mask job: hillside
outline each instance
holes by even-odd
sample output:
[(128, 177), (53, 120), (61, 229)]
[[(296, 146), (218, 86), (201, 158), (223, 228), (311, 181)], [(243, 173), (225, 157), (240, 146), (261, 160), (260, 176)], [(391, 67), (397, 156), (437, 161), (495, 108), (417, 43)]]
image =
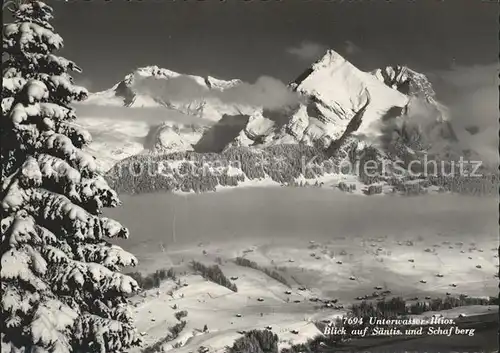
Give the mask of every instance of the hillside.
[[(486, 305), (463, 306), (452, 309), (447, 304), (470, 296), (471, 300), (480, 296), (486, 304), (488, 295), (496, 295), (495, 272), (496, 249), (489, 249), (497, 243), (492, 237), (474, 237), (474, 244), (458, 239), (452, 244), (444, 237), (416, 237), (404, 239), (395, 237), (367, 238), (348, 238), (339, 236), (326, 243), (317, 242), (261, 244), (201, 244), (197, 247), (178, 249), (155, 261), (156, 265), (169, 263), (177, 274), (177, 280), (168, 280), (132, 299), (135, 307), (138, 328), (143, 336), (146, 347), (154, 347), (158, 351), (192, 352), (206, 346), (210, 352), (221, 352), (249, 330), (267, 330), (278, 335), (280, 350), (321, 335), (320, 324), (323, 320), (329, 321), (348, 313), (354, 304), (359, 310), (361, 303), (377, 303), (383, 300), (387, 302), (398, 297), (404, 299), (408, 308), (417, 309), (417, 303), (429, 303), (440, 309), (415, 314), (428, 319), (438, 311), (443, 317), (456, 318), (461, 314), (489, 314), (497, 311), (497, 307)], [(238, 291), (234, 292), (189, 271), (188, 263), (192, 258), (209, 266), (217, 264), (225, 275), (237, 284)], [(262, 269), (271, 269), (280, 273), (288, 282), (288, 286), (270, 277), (261, 270), (236, 264), (238, 256), (256, 264)], [(167, 338), (169, 329), (183, 321), (187, 322), (176, 338)], [(468, 261), (466, 266), (458, 266), (460, 261)], [(143, 268), (148, 273), (155, 268)], [(185, 311), (184, 318), (178, 313)], [(369, 297), (374, 293), (378, 293), (376, 297)]]

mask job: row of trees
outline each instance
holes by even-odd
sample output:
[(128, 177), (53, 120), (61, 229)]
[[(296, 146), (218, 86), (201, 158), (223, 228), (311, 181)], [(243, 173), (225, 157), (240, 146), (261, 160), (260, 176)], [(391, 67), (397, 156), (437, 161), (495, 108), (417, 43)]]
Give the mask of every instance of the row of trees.
[(233, 291), (233, 292), (237, 292), (237, 286), (228, 279), (224, 274), (218, 265), (208, 266), (196, 261), (192, 261), (191, 264), (192, 268), (197, 272), (201, 274), (201, 276), (215, 283), (225, 287)]
[(269, 330), (252, 330), (247, 332), (235, 341), (232, 346), (226, 346), (226, 353), (308, 353), (331, 352), (340, 340), (336, 337), (332, 335), (317, 335), (316, 337), (309, 339), (304, 343), (292, 345), (288, 348), (283, 348), (279, 350), (279, 344), (280, 340), (278, 335)]
[(167, 270), (158, 270), (153, 273), (144, 276), (141, 272), (131, 272), (126, 274), (133, 278), (137, 282), (141, 289), (146, 290), (153, 288), (157, 288), (160, 287), (161, 282), (167, 279), (177, 280), (175, 272), (172, 267)]
[(367, 302), (362, 302), (357, 304), (353, 304), (351, 308), (352, 316), (360, 318), (367, 318), (371, 317), (384, 318), (395, 318), (412, 314), (420, 314), (429, 311), (437, 311), (446, 310), (461, 306), (480, 305), (496, 305), (498, 302), (498, 297), (482, 298), (469, 297), (465, 295), (459, 295), (458, 297), (452, 296), (448, 296), (445, 298), (437, 298), (426, 301), (420, 301), (413, 303), (409, 303), (400, 297), (391, 298), (389, 301)]
[(122, 267), (137, 265), (137, 260), (133, 255), (110, 243), (108, 238), (128, 238), (129, 231), (117, 221), (102, 216), (101, 208), (121, 205), (116, 193), (98, 172), (95, 158), (81, 150), (92, 141), (89, 133), (75, 124), (76, 114), (70, 103), (85, 99), (88, 91), (74, 84), (70, 73), (82, 71), (75, 63), (52, 53), (63, 47), (63, 41), (49, 22), (53, 19), (53, 9), (41, 1), (9, 1), (10, 7), (3, 6), (4, 11), (9, 10), (14, 22), (3, 24), (2, 81), (2, 118), (0, 122), (0, 171), (1, 265), (1, 348), (3, 352), (120, 352), (140, 344), (127, 303), (126, 297), (139, 289), (136, 280), (119, 272)]
[(161, 352), (163, 345), (176, 339), (177, 339), (185, 327), (187, 323), (185, 320), (181, 320), (181, 321), (172, 326), (168, 328), (168, 331), (167, 335), (153, 344), (143, 349), (141, 353), (154, 353)]
[(251, 268), (262, 272), (268, 276), (283, 284), (288, 287), (290, 287), (289, 283), (288, 283), (287, 279), (278, 272), (274, 270), (271, 270), (268, 268), (260, 266), (255, 262), (242, 257), (236, 257), (235, 262), (237, 265)]
[(278, 346), (279, 340), (278, 335), (269, 330), (254, 330), (247, 332), (241, 337), (236, 340), (231, 347), (226, 347), (226, 353), (279, 353)]
[[(255, 150), (245, 147), (231, 147), (219, 154), (215, 153), (179, 152), (163, 155), (138, 155), (130, 157), (118, 163), (107, 173), (106, 177), (110, 185), (120, 192), (133, 193), (153, 192), (159, 190), (193, 192), (202, 192), (215, 191), (218, 186), (238, 186), (242, 181), (268, 178), (282, 185), (295, 186), (299, 177), (313, 180), (328, 173), (348, 173), (348, 170), (337, 170), (341, 164), (337, 156), (327, 157), (318, 149), (298, 144), (287, 144), (267, 147), (261, 150)], [(445, 191), (473, 194), (493, 194), (498, 191), (498, 175), (486, 174), (482, 177), (458, 175), (427, 175), (417, 183), (408, 183), (417, 179), (411, 175), (392, 176), (382, 169), (387, 156), (383, 157), (376, 148), (368, 146), (362, 150), (355, 150), (349, 158), (359, 171), (358, 179), (363, 183), (374, 187), (366, 192), (371, 195), (381, 193), (380, 184), (385, 183), (393, 187), (393, 191), (407, 195), (418, 195), (426, 192), (429, 186), (434, 185)]]

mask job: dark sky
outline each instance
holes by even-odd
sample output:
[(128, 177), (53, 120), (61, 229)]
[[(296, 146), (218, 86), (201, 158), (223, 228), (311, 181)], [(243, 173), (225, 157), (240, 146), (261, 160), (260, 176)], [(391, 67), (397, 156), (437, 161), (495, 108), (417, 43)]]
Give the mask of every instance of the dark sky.
[(232, 0), (221, 2), (214, 0), (196, 1), (152, 0), (74, 1), (48, 0), (55, 11), (53, 25), (65, 41), (65, 47), (61, 54), (79, 64), (85, 72), (79, 81), (88, 83), (93, 91), (108, 88), (138, 66), (155, 65), (184, 73), (213, 76), (226, 79), (239, 78), (253, 82), (261, 75), (273, 76), (287, 83), (299, 74), (327, 47), (333, 48), (362, 69), (370, 69), (387, 64), (398, 63), (405, 64), (424, 72), (449, 68), (452, 63), (466, 66), (490, 64), (498, 60), (498, 2), (477, 0), (415, 0), (385, 1), (355, 0), (335, 1), (313, 0), (254, 1)]

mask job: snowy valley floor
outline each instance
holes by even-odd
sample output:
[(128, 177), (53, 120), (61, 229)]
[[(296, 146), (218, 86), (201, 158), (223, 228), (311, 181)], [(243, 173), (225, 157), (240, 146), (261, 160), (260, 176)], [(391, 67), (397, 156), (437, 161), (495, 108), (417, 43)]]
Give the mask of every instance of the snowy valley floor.
[[(205, 244), (164, 254), (169, 260), (157, 262), (176, 268), (181, 274), (185, 269), (189, 274), (179, 276), (181, 287), (176, 290), (174, 281), (168, 280), (158, 289), (152, 289), (134, 299), (138, 329), (144, 334), (145, 346), (151, 345), (168, 334), (168, 329), (180, 321), (173, 316), (176, 312), (184, 310), (188, 311), (186, 326), (177, 339), (164, 345), (167, 350), (177, 343), (176, 352), (194, 352), (202, 345), (214, 351), (221, 351), (241, 335), (237, 332), (270, 327), (279, 336), (282, 347), (303, 342), (320, 333), (313, 322), (336, 317), (344, 313), (346, 309), (319, 308), (317, 302), (311, 302), (309, 298), (338, 299), (338, 303), (347, 308), (350, 303), (357, 302), (356, 297), (371, 294), (377, 285), (391, 292), (391, 296), (401, 296), (407, 300), (417, 297), (422, 301), (425, 296), (444, 297), (447, 292), (453, 295), (466, 294), (477, 297), (497, 294), (497, 279), (493, 276), (498, 270), (494, 265), (498, 263), (496, 239), (456, 239), (452, 242), (445, 237), (433, 236), (427, 239), (420, 237), (403, 241), (388, 237), (375, 239), (348, 239), (340, 237), (327, 243), (310, 243), (306, 240), (296, 244)], [(188, 263), (191, 259), (210, 265), (221, 262), (220, 267), (227, 277), (233, 277), (238, 289), (237, 293), (190, 273)], [(278, 270), (287, 280), (291, 288), (271, 278), (259, 270), (236, 265), (232, 260), (238, 256), (244, 257), (264, 267)], [(455, 317), (462, 313), (468, 314), (485, 312), (493, 308), (480, 306), (454, 309), (449, 312), (450, 317)], [(201, 332), (205, 324), (209, 329), (208, 333)], [(435, 277), (439, 273), (444, 277)]]
[[(356, 297), (373, 294), (375, 287), (392, 291), (388, 297), (400, 296), (406, 299), (443, 298), (449, 293), (454, 296), (466, 294), (473, 298), (498, 295), (498, 246), (497, 199), (446, 195), (432, 195), (413, 197), (385, 196), (356, 196), (318, 188), (251, 188), (226, 192), (179, 196), (165, 193), (145, 194), (132, 196), (122, 195), (123, 206), (105, 212), (131, 229), (131, 238), (118, 243), (138, 257), (140, 267), (126, 271), (138, 271), (145, 275), (161, 269), (175, 268), (180, 282), (178, 287), (173, 280), (163, 281), (159, 290), (153, 289), (131, 299), (135, 306), (138, 330), (144, 334), (145, 347), (154, 344), (169, 334), (169, 328), (180, 322), (173, 314), (187, 310), (186, 324), (178, 338), (163, 345), (164, 349), (181, 353), (196, 352), (200, 346), (209, 347), (211, 352), (221, 352), (245, 331), (269, 327), (279, 336), (281, 347), (302, 342), (319, 334), (314, 322), (342, 315), (351, 303), (361, 302)], [(189, 264), (193, 259), (208, 265), (219, 265), (225, 276), (236, 278), (232, 281), (238, 288), (237, 293), (194, 274)], [(256, 263), (261, 267), (277, 271), (286, 279), (290, 288), (260, 271), (235, 264), (235, 257), (243, 257)], [(337, 299), (342, 308), (319, 308), (320, 303), (309, 301), (313, 297), (324, 299)], [(455, 308), (449, 314), (489, 312), (498, 308), (480, 307)], [(209, 332), (202, 333), (205, 324)]]

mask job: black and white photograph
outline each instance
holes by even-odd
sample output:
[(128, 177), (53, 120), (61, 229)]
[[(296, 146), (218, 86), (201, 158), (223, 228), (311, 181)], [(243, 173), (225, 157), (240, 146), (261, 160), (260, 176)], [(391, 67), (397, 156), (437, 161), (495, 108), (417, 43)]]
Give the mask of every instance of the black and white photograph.
[(487, 0), (2, 0), (2, 116), (0, 123), (1, 302), (1, 351), (12, 353), (498, 353), (499, 329), (499, 1)]

